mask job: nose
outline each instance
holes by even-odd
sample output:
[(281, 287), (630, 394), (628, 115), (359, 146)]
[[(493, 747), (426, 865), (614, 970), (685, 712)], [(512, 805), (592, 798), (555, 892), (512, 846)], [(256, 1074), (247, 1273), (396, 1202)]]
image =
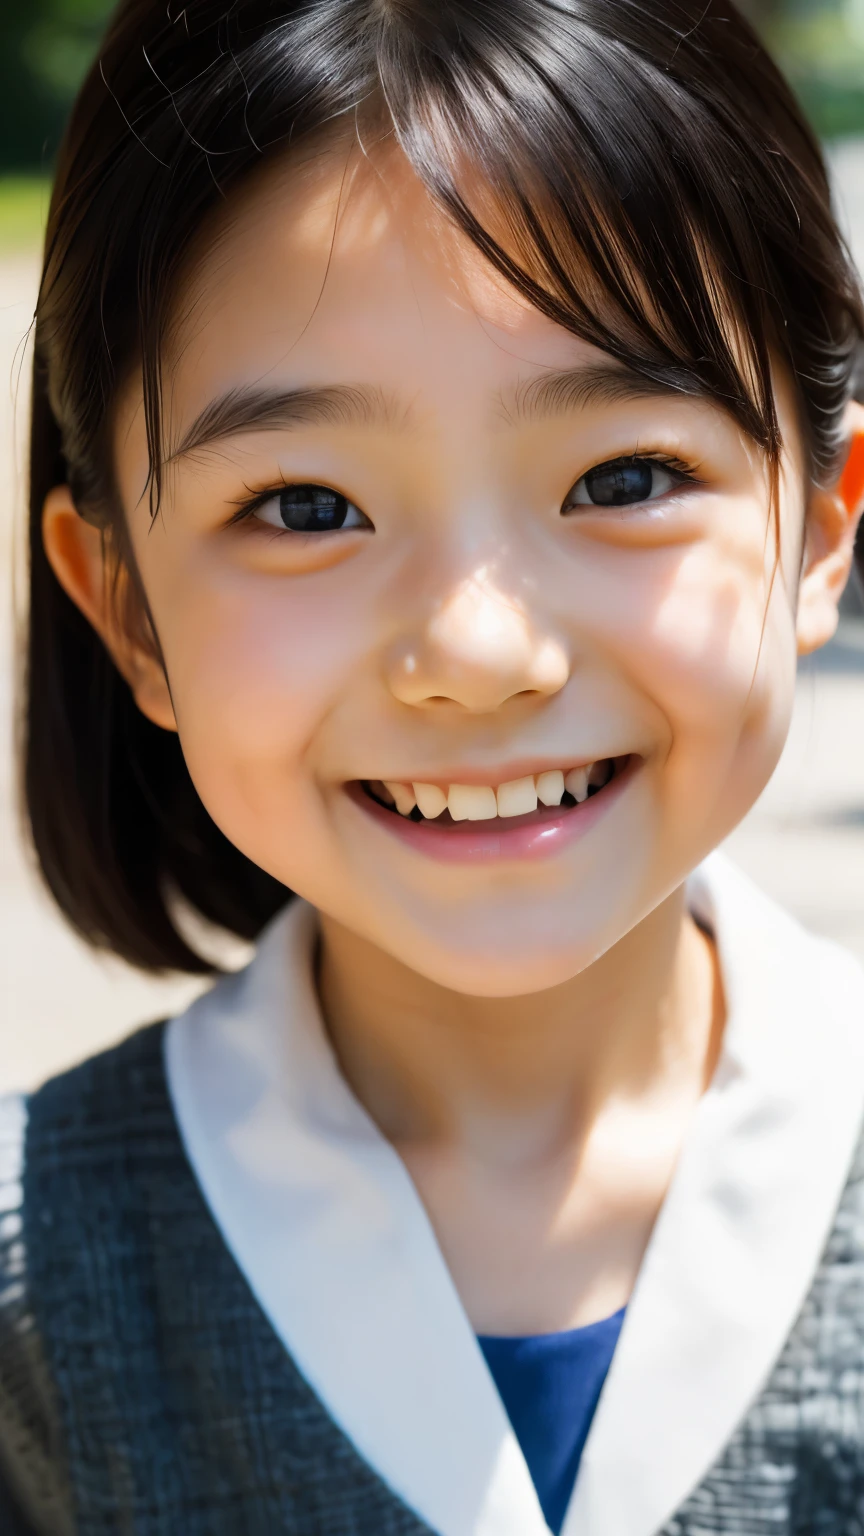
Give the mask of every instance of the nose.
[(428, 620), (398, 642), (388, 661), (388, 684), (398, 701), (420, 708), (454, 704), (473, 713), (493, 712), (514, 696), (551, 696), (564, 687), (570, 672), (569, 656), (560, 640), (532, 618), (521, 601), (502, 586), (488, 566), (481, 567), (465, 578), (445, 600), (436, 606)]

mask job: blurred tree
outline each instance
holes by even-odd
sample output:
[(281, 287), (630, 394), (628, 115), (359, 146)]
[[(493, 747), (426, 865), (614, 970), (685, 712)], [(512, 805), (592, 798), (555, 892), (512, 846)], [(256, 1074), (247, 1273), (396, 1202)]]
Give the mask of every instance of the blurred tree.
[(111, 0), (0, 0), (0, 171), (50, 169), (66, 113), (80, 81), (95, 52), (111, 6)]
[(816, 129), (825, 139), (864, 132), (864, 0), (738, 0), (765, 38), (790, 80)]

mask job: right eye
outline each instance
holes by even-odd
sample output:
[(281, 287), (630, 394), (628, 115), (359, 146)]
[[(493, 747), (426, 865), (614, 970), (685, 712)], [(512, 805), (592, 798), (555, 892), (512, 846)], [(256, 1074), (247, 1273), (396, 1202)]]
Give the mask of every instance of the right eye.
[(655, 458), (634, 455), (605, 462), (588, 471), (572, 488), (562, 509), (565, 514), (579, 506), (618, 507), (632, 506), (652, 501), (692, 478), (681, 469)]
[(328, 487), (314, 484), (287, 485), (257, 505), (252, 514), (257, 519), (279, 530), (307, 534), (327, 533), (360, 528), (371, 528), (372, 524), (366, 516), (340, 492)]

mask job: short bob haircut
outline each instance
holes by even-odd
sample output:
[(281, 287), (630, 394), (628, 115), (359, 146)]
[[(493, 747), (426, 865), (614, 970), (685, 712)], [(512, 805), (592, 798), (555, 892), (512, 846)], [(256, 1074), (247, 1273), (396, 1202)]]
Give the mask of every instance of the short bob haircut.
[(112, 466), (112, 403), (123, 379), (142, 369), (154, 500), (159, 500), (161, 357), (183, 260), (209, 211), (266, 161), (341, 135), (347, 147), (363, 129), (394, 139), (433, 197), (497, 269), (544, 314), (642, 374), (718, 402), (759, 446), (775, 473), (781, 448), (771, 382), (772, 359), (794, 380), (812, 480), (837, 469), (843, 410), (851, 394), (864, 326), (857, 276), (834, 221), (821, 153), (793, 97), (750, 26), (729, 0), (167, 0), (123, 0), (74, 109), (59, 157), (37, 313), (31, 454), (31, 585), (23, 782), (33, 841), (45, 880), (67, 919), (84, 938), (146, 969), (211, 970), (177, 924), (178, 895), (209, 921), (251, 939), (290, 894), (236, 850), (208, 816), (189, 777), (179, 740), (145, 720), (98, 638), (55, 580), (41, 544), (42, 503), (52, 485), (68, 482), (80, 512), (123, 548), (123, 522)]

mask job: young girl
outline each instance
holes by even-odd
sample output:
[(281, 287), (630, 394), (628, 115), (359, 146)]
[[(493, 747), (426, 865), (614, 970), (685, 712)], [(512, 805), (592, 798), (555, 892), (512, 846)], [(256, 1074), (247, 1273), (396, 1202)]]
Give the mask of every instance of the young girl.
[(32, 448), (32, 578), (25, 783), (35, 848), (49, 888), (79, 933), (144, 968), (206, 971), (201, 920), (260, 943), (245, 972), (223, 978), (181, 1018), (155, 1025), (3, 1109), (0, 1286), (0, 1528), (5, 1536), (422, 1536), (861, 1535), (864, 1519), (864, 978), (849, 957), (802, 932), (712, 851), (752, 805), (778, 761), (791, 712), (796, 658), (831, 637), (862, 500), (863, 409), (852, 400), (864, 322), (856, 277), (834, 224), (819, 150), (753, 32), (725, 0), (187, 0), (124, 0), (74, 113), (59, 161), (37, 319)]

